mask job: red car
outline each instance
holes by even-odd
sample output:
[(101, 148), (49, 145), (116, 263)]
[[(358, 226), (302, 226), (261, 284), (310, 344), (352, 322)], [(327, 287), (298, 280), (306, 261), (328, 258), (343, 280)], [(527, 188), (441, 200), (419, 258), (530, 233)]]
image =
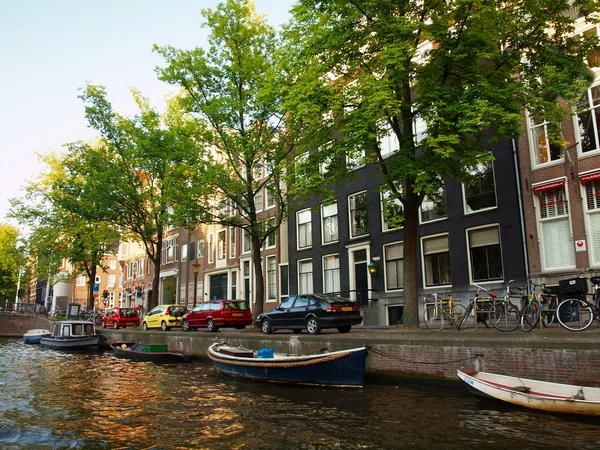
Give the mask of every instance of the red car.
[(207, 328), (208, 331), (213, 332), (222, 327), (233, 327), (237, 329), (242, 329), (253, 323), (253, 318), (249, 307), (245, 300), (212, 300), (214, 301), (200, 303), (190, 312), (183, 316), (181, 326), (183, 331), (188, 331), (199, 328)]
[(135, 308), (131, 307), (117, 307), (110, 310), (102, 319), (101, 325), (103, 328), (110, 327), (115, 329), (141, 325), (140, 324), (140, 320)]

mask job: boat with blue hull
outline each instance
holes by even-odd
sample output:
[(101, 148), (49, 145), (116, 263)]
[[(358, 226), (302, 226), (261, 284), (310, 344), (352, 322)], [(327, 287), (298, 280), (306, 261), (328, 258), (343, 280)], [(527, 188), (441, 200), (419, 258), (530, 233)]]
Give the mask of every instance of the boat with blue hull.
[(254, 380), (317, 386), (346, 387), (354, 387), (359, 388), (363, 386), (367, 354), (367, 347), (362, 347), (338, 351), (331, 351), (325, 350), (315, 354), (303, 355), (292, 355), (273, 352), (266, 357), (261, 357), (261, 351), (255, 351), (222, 343), (215, 343), (208, 348), (208, 355), (213, 363), (214, 368), (220, 373), (231, 376)]

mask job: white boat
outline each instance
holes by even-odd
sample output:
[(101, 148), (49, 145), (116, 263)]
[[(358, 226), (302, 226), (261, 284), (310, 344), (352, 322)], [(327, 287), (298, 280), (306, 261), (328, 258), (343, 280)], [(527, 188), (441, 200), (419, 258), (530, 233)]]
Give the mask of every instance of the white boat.
[[(367, 347), (362, 347), (339, 351), (322, 351), (317, 354), (295, 355), (276, 353), (271, 349), (263, 349), (255, 351), (222, 343), (215, 343), (208, 348), (208, 355), (218, 372), (231, 376), (261, 381), (319, 386), (350, 387), (362, 387), (363, 385), (367, 354)], [(261, 354), (262, 350), (267, 350), (266, 354)]]
[(31, 344), (39, 344), (42, 337), (47, 336), (52, 334), (51, 332), (45, 329), (31, 329), (26, 332), (23, 336), (23, 342)]
[(600, 416), (600, 388), (555, 383), (483, 372), (463, 370), (457, 370), (458, 377), (465, 382), (473, 393), (524, 407), (548, 412)]
[(101, 349), (106, 343), (106, 336), (96, 334), (93, 322), (83, 321), (57, 321), (54, 325), (53, 330), (51, 335), (43, 336), (40, 341), (41, 346), (57, 349), (70, 350), (88, 350)]

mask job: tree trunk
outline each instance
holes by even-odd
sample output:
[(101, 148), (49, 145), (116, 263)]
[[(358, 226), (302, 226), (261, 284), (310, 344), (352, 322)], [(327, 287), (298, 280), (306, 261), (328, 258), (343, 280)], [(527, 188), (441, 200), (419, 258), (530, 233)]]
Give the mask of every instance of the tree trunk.
[(419, 222), (418, 218), (420, 199), (418, 194), (413, 192), (412, 186), (409, 186), (406, 195), (406, 202), (404, 212), (404, 237), (403, 254), (404, 294), (404, 306), (403, 321), (404, 327), (415, 329), (419, 327), (418, 274), (418, 230)]
[(264, 286), (263, 267), (261, 261), (261, 252), (260, 248), (261, 244), (257, 236), (252, 235), (252, 250), (255, 278), (254, 301), (254, 317), (256, 317), (264, 311)]

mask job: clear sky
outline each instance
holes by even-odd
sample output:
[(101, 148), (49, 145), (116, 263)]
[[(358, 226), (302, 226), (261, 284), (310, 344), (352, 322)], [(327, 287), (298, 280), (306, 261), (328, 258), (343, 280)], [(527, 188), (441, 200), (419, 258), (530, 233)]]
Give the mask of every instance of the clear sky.
[[(105, 86), (114, 110), (122, 115), (131, 115), (137, 112), (129, 91), (134, 86), (160, 110), (164, 109), (164, 98), (173, 88), (157, 80), (154, 68), (164, 64), (162, 58), (151, 50), (154, 43), (188, 49), (206, 46), (207, 29), (201, 27), (203, 20), (199, 10), (216, 7), (218, 0), (181, 0), (170, 2), (163, 0), (104, 0), (100, 2), (81, 0), (0, 0), (0, 47), (2, 51), (0, 70), (0, 222), (9, 221), (4, 217), (9, 208), (9, 199), (23, 196), (22, 188), (26, 180), (34, 178), (41, 169), (35, 154), (60, 150), (65, 143), (93, 137), (95, 132), (87, 127), (82, 100), (77, 98), (80, 89), (88, 82)], [(276, 27), (287, 21), (293, 0), (255, 0), (257, 13), (267, 15), (267, 22)]]

